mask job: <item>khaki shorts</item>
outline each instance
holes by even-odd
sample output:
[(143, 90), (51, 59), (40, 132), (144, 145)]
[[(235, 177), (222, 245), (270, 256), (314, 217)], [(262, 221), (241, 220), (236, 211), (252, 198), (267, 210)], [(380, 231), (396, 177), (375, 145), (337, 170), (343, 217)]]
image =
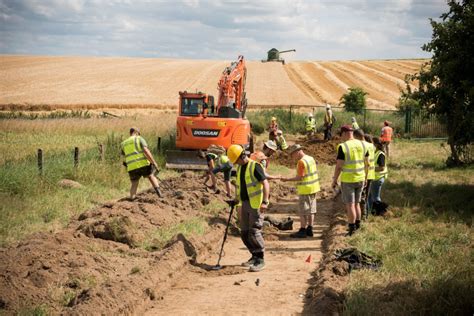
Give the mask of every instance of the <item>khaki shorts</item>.
[(361, 202), (362, 190), (362, 189), (364, 182), (348, 183), (344, 183), (344, 181), (341, 185), (342, 201), (346, 204), (356, 204)]
[(308, 215), (315, 214), (317, 210), (317, 202), (316, 193), (312, 194), (306, 195), (299, 195), (299, 215)]

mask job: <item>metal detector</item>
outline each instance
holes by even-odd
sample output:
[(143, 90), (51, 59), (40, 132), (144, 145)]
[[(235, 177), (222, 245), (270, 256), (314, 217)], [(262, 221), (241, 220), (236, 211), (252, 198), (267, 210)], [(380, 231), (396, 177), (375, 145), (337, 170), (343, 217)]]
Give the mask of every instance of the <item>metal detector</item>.
[(230, 206), (230, 210), (229, 217), (227, 223), (223, 240), (217, 264), (210, 269), (215, 271), (219, 270), (223, 268), (220, 264), (220, 261), (222, 256), (224, 245), (226, 241), (228, 233), (228, 228), (229, 228), (236, 202), (232, 200), (228, 201), (224, 201)]

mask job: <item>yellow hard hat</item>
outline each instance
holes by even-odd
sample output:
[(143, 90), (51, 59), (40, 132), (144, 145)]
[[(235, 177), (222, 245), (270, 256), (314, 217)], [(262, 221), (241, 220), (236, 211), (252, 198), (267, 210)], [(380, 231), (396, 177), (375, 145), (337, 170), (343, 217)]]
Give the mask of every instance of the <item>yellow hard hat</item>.
[(238, 159), (241, 155), (244, 150), (242, 146), (234, 144), (229, 147), (227, 151), (227, 155), (230, 161), (234, 164)]
[(271, 119), (272, 121), (276, 121), (278, 119), (276, 117), (272, 117)]

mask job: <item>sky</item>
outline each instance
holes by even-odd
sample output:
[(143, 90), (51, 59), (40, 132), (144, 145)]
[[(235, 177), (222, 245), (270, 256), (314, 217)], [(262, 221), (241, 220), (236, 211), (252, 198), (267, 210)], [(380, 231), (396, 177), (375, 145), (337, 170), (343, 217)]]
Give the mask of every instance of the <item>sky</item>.
[(296, 52), (283, 55), (288, 60), (338, 60), (412, 58), (431, 57), (420, 48), (431, 39), (432, 31), (429, 18), (438, 19), (440, 15), (449, 9), (445, 0), (252, 0), (246, 1), (202, 0), (158, 0), (0, 0), (0, 54), (151, 57), (156, 58), (209, 59), (231, 60), (242, 54), (249, 60), (265, 59), (267, 50), (274, 47), (280, 50), (296, 48)]

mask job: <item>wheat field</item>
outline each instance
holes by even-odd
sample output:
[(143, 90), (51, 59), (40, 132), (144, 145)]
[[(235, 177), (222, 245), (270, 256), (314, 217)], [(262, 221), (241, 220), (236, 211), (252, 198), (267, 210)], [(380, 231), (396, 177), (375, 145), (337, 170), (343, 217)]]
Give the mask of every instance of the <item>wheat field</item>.
[[(136, 58), (100, 57), (64, 57), (12, 56), (2, 55), (0, 59), (0, 110), (37, 110), (117, 108), (121, 109), (142, 108), (172, 109), (177, 107), (178, 91), (201, 91), (217, 95), (217, 82), (223, 70), (231, 61)], [(262, 63), (258, 61), (247, 61), (248, 74), (246, 88), (249, 104), (257, 107), (276, 107), (292, 105), (322, 105), (326, 103), (336, 104), (349, 87), (360, 86), (367, 92), (367, 104), (369, 108), (384, 109), (395, 109), (405, 75), (416, 73), (427, 60), (410, 60), (334, 61), (300, 61), (290, 62), (285, 65), (278, 63)]]

